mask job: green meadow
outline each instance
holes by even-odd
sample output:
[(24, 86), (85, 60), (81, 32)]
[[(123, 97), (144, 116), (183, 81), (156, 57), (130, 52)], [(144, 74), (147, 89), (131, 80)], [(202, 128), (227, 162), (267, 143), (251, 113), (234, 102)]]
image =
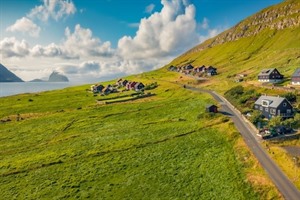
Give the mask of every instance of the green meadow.
[[(178, 85), (164, 81), (154, 81), (158, 83), (158, 88), (146, 91), (156, 95), (130, 101), (105, 104), (97, 104), (97, 100), (108, 98), (118, 99), (131, 94), (131, 91), (103, 96), (95, 96), (86, 90), (89, 85), (33, 94), (25, 94), (8, 97), (0, 98), (1, 109), (0, 116), (0, 183), (1, 199), (161, 199), (253, 199), (280, 198), (277, 191), (244, 145), (239, 135), (228, 117), (220, 115), (209, 115), (204, 112), (206, 104), (215, 102), (209, 95), (193, 92), (185, 89)], [(177, 74), (156, 71), (128, 78), (142, 81), (147, 84), (154, 82), (152, 75), (156, 74), (158, 79), (163, 76), (167, 80), (176, 79)]]

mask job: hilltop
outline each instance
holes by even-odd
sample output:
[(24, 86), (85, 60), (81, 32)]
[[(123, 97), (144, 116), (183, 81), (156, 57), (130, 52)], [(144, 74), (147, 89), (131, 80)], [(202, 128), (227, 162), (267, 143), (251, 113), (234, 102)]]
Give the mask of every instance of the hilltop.
[(23, 80), (18, 77), (13, 73), (7, 69), (4, 65), (0, 64), (0, 82), (23, 82)]
[(276, 5), (272, 6), (261, 11), (240, 22), (235, 26), (227, 30), (213, 38), (208, 40), (203, 43), (196, 46), (172, 61), (165, 69), (171, 65), (179, 66), (189, 64), (197, 66), (206, 65), (212, 65), (218, 68), (219, 75), (211, 80), (211, 87), (220, 91), (227, 90), (229, 87), (218, 88), (218, 85), (232, 85), (232, 77), (238, 74), (243, 74), (247, 75), (247, 80), (255, 80), (259, 71), (265, 68), (277, 68), (286, 76), (290, 76), (300, 64), (300, 0), (288, 0)]

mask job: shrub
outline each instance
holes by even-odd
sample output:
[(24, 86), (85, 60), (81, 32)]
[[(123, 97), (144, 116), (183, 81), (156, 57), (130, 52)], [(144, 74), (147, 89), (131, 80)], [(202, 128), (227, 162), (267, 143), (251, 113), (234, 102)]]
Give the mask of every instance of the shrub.
[(283, 95), (283, 97), (285, 97), (288, 101), (292, 103), (292, 102), (296, 102), (297, 100), (297, 95), (293, 93), (290, 92)]
[(254, 124), (256, 124), (262, 120), (262, 116), (260, 112), (261, 111), (255, 110), (254, 110), (249, 118), (250, 121)]
[(151, 90), (157, 88), (155, 87), (159, 87), (158, 86), (157, 82), (153, 82), (155, 83), (152, 83), (148, 85), (145, 86), (144, 90)]

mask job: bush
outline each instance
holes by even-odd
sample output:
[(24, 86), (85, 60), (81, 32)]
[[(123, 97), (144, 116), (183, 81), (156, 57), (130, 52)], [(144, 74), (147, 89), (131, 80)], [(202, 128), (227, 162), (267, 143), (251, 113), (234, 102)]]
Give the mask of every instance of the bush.
[(260, 112), (261, 111), (255, 110), (251, 113), (251, 117), (250, 115), (249, 120), (254, 124), (256, 124), (262, 120), (262, 116)]
[(238, 96), (243, 94), (244, 93), (244, 89), (243, 86), (239, 85), (237, 86), (236, 86), (232, 88), (225, 93), (227, 95), (234, 96)]
[(155, 87), (159, 87), (158, 86), (157, 82), (153, 82), (155, 83), (152, 83), (148, 85), (145, 86), (144, 90), (151, 90), (157, 88)]
[(285, 94), (282, 96), (288, 100), (288, 101), (292, 103), (292, 102), (296, 102), (297, 100), (297, 95), (293, 93), (290, 92)]

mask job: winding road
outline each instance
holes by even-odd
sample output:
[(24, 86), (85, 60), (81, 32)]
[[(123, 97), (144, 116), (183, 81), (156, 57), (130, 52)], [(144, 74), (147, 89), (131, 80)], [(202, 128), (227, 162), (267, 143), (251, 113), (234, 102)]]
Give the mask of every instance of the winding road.
[(274, 161), (273, 161), (262, 147), (259, 141), (260, 139), (256, 137), (255, 132), (243, 118), (225, 98), (213, 91), (196, 88), (189, 86), (185, 86), (186, 89), (192, 90), (198, 92), (202, 92), (209, 93), (217, 101), (222, 105), (222, 111), (229, 114), (236, 127), (241, 134), (244, 140), (250, 149), (256, 157), (273, 182), (286, 200), (300, 200), (300, 192), (288, 178), (281, 170)]

